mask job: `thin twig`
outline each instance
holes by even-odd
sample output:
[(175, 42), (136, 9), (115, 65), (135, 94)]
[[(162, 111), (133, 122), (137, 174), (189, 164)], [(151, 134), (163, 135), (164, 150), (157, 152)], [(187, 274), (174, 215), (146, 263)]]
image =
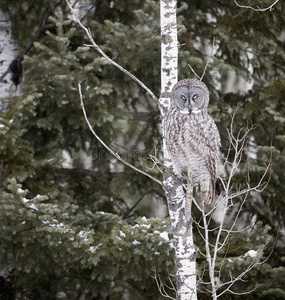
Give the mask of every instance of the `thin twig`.
[(212, 56), (215, 43), (215, 36), (213, 39), (211, 50), (206, 62), (202, 75), (200, 76), (197, 74), (190, 64), (188, 64), (189, 67), (196, 77), (201, 81), (202, 81), (208, 67), (209, 62)]
[[(255, 127), (248, 124), (244, 131), (240, 129), (237, 134), (234, 134), (233, 125), (235, 116), (237, 112), (236, 110), (231, 117), (230, 129), (228, 130), (229, 142), (229, 147), (224, 167), (229, 166), (229, 175), (225, 178), (220, 178), (222, 183), (224, 192), (223, 199), (225, 205), (222, 209), (222, 218), (218, 227), (216, 228), (209, 228), (213, 212), (217, 208), (217, 204), (208, 212), (205, 211), (203, 202), (200, 206), (197, 201), (193, 200), (194, 203), (202, 215), (202, 220), (193, 220), (197, 226), (198, 233), (200, 234), (205, 243), (205, 253), (202, 253), (199, 249), (198, 252), (205, 257), (208, 265), (209, 282), (200, 281), (201, 284), (210, 285), (211, 289), (204, 289), (212, 294), (213, 299), (216, 299), (226, 292), (238, 294), (230, 288), (238, 281), (243, 281), (244, 275), (257, 265), (264, 263), (260, 258), (261, 254), (254, 258), (245, 270), (236, 277), (229, 273), (231, 279), (227, 282), (217, 283), (215, 280), (215, 272), (218, 272), (218, 276), (221, 277), (222, 266), (228, 252), (228, 244), (231, 233), (240, 232), (250, 229), (253, 225), (253, 223), (241, 230), (234, 230), (239, 217), (243, 211), (243, 207), (247, 200), (247, 196), (253, 191), (262, 192), (268, 184), (268, 180), (265, 180), (266, 175), (271, 171), (271, 162), (272, 158), (270, 155), (270, 160), (258, 183), (253, 187), (250, 186), (250, 180), (247, 178), (246, 182), (248, 186), (244, 189), (237, 187), (236, 192), (232, 193), (233, 185), (232, 181), (235, 174), (238, 172), (249, 133)], [(231, 224), (229, 229), (224, 228), (226, 217), (228, 217), (232, 207), (237, 206), (233, 198), (238, 198), (243, 195), (242, 201), (238, 207), (231, 218)], [(218, 254), (223, 248), (227, 249), (219, 270), (215, 271), (217, 262)], [(211, 238), (210, 234), (212, 231), (216, 232), (213, 245), (210, 239)], [(225, 287), (225, 290), (217, 294), (217, 290), (222, 287)], [(230, 163), (228, 160), (232, 151), (233, 153), (233, 159)], [(252, 291), (248, 291), (241, 294), (246, 294)]]
[(207, 61), (202, 74), (200, 80), (202, 81), (208, 67), (209, 62), (212, 56), (215, 44), (215, 36), (213, 39), (211, 51), (207, 59)]
[(245, 8), (250, 9), (254, 11), (263, 12), (268, 10), (272, 11), (274, 6), (280, 1), (278, 0), (277, 0), (272, 4), (266, 8), (260, 8), (257, 6), (256, 6), (257, 8), (255, 8), (251, 6), (241, 5), (236, 2), (236, 0), (234, 0), (235, 4), (239, 7), (241, 8)]
[(246, 295), (250, 294), (254, 291), (259, 287), (259, 284), (256, 284), (254, 288), (248, 291), (242, 292), (235, 292), (230, 289), (227, 291), (230, 292), (231, 294), (238, 295)]
[(196, 77), (200, 80), (202, 80), (199, 78), (201, 78), (195, 71), (191, 66), (192, 65), (188, 64), (189, 67)]
[(161, 161), (157, 158), (157, 149), (156, 144), (154, 139), (153, 138), (154, 146), (154, 154), (149, 154), (149, 161), (150, 159), (153, 163), (152, 167), (148, 167), (146, 166), (147, 169), (152, 170), (156, 168), (160, 171), (159, 172), (163, 174), (163, 165)]
[(128, 211), (124, 214), (123, 219), (126, 219), (129, 215), (135, 208), (143, 199), (150, 191), (152, 189), (148, 189), (147, 192), (142, 195), (141, 196), (132, 207), (128, 209)]
[[(163, 283), (160, 278), (160, 276), (157, 277), (156, 273), (155, 271), (155, 276), (150, 276), (155, 279), (158, 289), (161, 295), (166, 298), (173, 300), (176, 300), (176, 298), (174, 298), (169, 295), (168, 294), (165, 290)], [(169, 279), (172, 284), (172, 281), (169, 277)], [(174, 286), (173, 283), (172, 285)]]
[[(256, 266), (260, 264), (259, 262), (260, 256), (259, 254), (259, 256), (254, 258), (245, 270), (236, 277), (234, 278), (230, 273), (231, 279), (231, 280), (220, 285), (219, 284), (219, 288), (226, 285), (230, 285), (228, 287), (219, 294), (218, 293), (217, 298), (221, 296), (225, 293), (228, 292), (232, 292), (231, 288), (237, 281), (241, 281), (244, 275), (246, 274)], [(252, 290), (250, 291), (244, 292), (244, 294), (252, 292)], [(263, 251), (265, 247), (264, 245), (263, 249)], [(257, 288), (255, 286), (255, 288), (253, 290)]]
[(87, 123), (89, 128), (92, 133), (101, 144), (116, 158), (124, 164), (138, 172), (148, 177), (161, 185), (162, 185), (162, 182), (149, 174), (137, 168), (123, 159), (122, 159), (120, 155), (114, 151), (107, 145), (106, 145), (100, 137), (96, 134), (91, 125), (87, 116), (83, 100), (83, 98), (81, 90), (81, 84), (78, 84), (80, 99), (81, 105), (86, 123)]

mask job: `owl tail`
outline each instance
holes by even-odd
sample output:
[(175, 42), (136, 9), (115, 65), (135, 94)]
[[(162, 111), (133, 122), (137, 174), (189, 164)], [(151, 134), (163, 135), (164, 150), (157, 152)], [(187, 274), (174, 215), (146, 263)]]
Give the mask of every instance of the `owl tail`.
[(211, 190), (201, 191), (201, 194), (200, 192), (202, 200), (207, 204), (208, 204), (208, 205), (213, 203), (215, 198), (214, 195), (214, 191), (212, 188)]
[(203, 201), (208, 205), (213, 203), (215, 199), (216, 183), (215, 184), (212, 180), (210, 181), (203, 185), (205, 186), (201, 186), (201, 189), (200, 194)]

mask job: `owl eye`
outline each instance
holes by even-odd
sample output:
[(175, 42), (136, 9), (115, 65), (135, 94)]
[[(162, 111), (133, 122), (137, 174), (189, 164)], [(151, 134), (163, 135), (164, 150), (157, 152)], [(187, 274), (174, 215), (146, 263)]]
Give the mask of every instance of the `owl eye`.
[(183, 95), (180, 97), (184, 100), (186, 100), (186, 97)]
[(193, 100), (197, 99), (198, 95), (199, 94), (194, 94), (192, 98)]

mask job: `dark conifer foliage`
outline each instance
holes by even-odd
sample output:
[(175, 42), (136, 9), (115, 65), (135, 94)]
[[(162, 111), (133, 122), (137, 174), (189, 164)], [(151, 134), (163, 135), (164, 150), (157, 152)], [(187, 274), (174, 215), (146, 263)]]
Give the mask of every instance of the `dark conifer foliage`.
[[(9, 14), (20, 49), (19, 57), (23, 59), (23, 77), (19, 76), (14, 81), (21, 87), (21, 96), (0, 99), (8, 109), (0, 113), (0, 299), (124, 299), (163, 299), (152, 276), (158, 275), (167, 284), (169, 274), (174, 273), (174, 252), (169, 241), (171, 237), (169, 219), (152, 218), (154, 201), (165, 202), (165, 197), (160, 186), (116, 161), (91, 134), (84, 120), (79, 100), (78, 83), (81, 83), (86, 108), (90, 122), (99, 136), (129, 162), (161, 179), (160, 172), (152, 167), (147, 154), (156, 152), (157, 157), (161, 159), (161, 135), (159, 127), (159, 111), (152, 99), (133, 82), (89, 47), (85, 34), (73, 21), (64, 1), (11, 0), (0, 4), (1, 8)], [(203, 81), (210, 87), (211, 97), (209, 111), (217, 123), (222, 137), (223, 153), (227, 152), (227, 132), (231, 119), (229, 114), (237, 110), (235, 121), (235, 132), (251, 123), (257, 127), (251, 132), (236, 183), (239, 187), (246, 185), (248, 161), (250, 165), (251, 182), (258, 181), (268, 162), (272, 160), (271, 176), (268, 186), (261, 195), (253, 193), (244, 213), (244, 219), (258, 219), (250, 234), (232, 235), (227, 250), (228, 259), (224, 263), (234, 276), (247, 267), (250, 257), (244, 255), (248, 250), (258, 249), (269, 240), (269, 245), (261, 255), (270, 259), (247, 274), (246, 283), (240, 282), (234, 289), (238, 293), (253, 289), (258, 282), (259, 286), (252, 294), (242, 296), (247, 299), (281, 299), (285, 298), (284, 281), (284, 229), (285, 135), (284, 24), (284, 2), (278, 1), (273, 11), (261, 12), (238, 8), (233, 1), (195, 1), (178, 2), (179, 62), (179, 78), (195, 77), (188, 64), (201, 76), (215, 37), (214, 51)], [(96, 41), (109, 56), (139, 78), (158, 96), (160, 92), (160, 38), (158, 1), (79, 1), (82, 20), (91, 30)], [(245, 80), (228, 92), (227, 85), (230, 72), (236, 74), (236, 81)], [(199, 273), (203, 272), (204, 259), (198, 256)], [(197, 234), (195, 243), (199, 247), (204, 248)], [(234, 299), (239, 296), (225, 294), (223, 299)], [(250, 1), (251, 5), (262, 3), (266, 6), (266, 1)], [(200, 299), (210, 299), (209, 295), (201, 293)], [(249, 82), (249, 89), (242, 88)]]

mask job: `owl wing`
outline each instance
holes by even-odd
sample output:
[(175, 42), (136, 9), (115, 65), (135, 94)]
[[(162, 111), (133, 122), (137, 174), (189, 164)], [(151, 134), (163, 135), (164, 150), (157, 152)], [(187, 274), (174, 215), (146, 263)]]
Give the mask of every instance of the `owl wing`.
[(208, 168), (212, 178), (216, 179), (219, 174), (219, 169), (220, 165), (219, 156), (220, 151), (221, 141), (218, 129), (212, 117), (208, 115), (207, 114), (208, 119), (206, 131), (206, 133), (204, 129), (204, 138), (206, 146), (206, 148), (208, 148), (206, 161), (207, 163)]
[(208, 176), (206, 175), (200, 184), (201, 194), (202, 199), (208, 204), (212, 203), (214, 201), (216, 185), (216, 181), (220, 171), (220, 163), (219, 156), (220, 150), (219, 150), (221, 143), (220, 136), (216, 125), (212, 117), (206, 114), (199, 124), (201, 125), (200, 140), (203, 145), (201, 147), (202, 151), (200, 152), (203, 158), (203, 160), (208, 171)]

